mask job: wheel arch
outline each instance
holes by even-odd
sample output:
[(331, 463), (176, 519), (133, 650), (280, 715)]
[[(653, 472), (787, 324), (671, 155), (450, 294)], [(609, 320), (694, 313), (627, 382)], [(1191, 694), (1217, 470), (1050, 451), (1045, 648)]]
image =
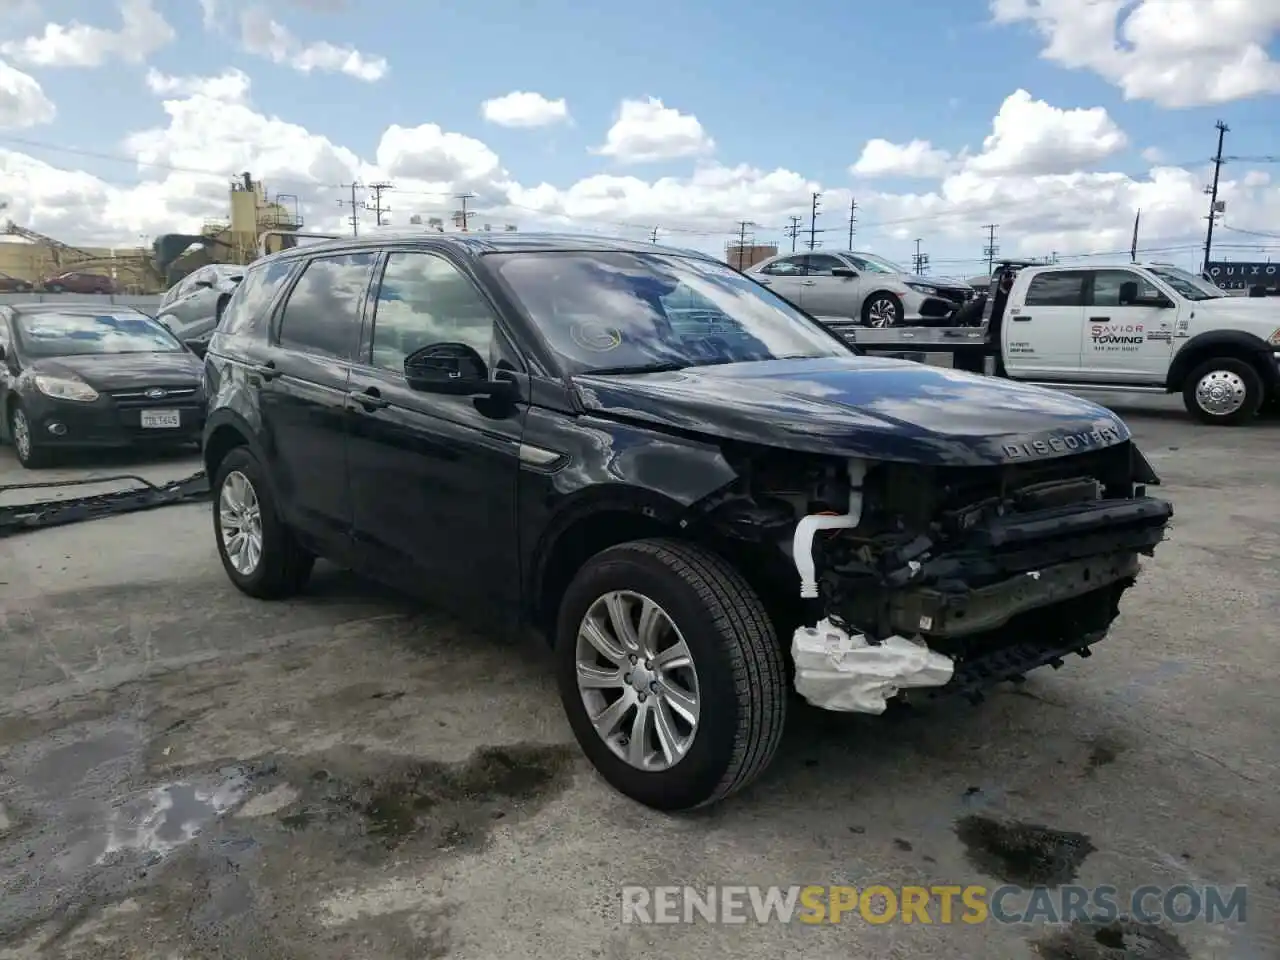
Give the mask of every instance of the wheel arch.
[(562, 504), (535, 544), (530, 555), (524, 590), (526, 613), (530, 623), (552, 641), (560, 599), (577, 572), (589, 558), (609, 547), (634, 540), (656, 537), (682, 538), (686, 536), (681, 523), (686, 509), (678, 501), (644, 488), (618, 484), (605, 489), (586, 489)]
[[(212, 485), (219, 466), (232, 449), (243, 446), (247, 447), (261, 462), (266, 463), (266, 457), (249, 423), (235, 411), (224, 408), (212, 413), (207, 419), (202, 446), (202, 458), (207, 478)], [(270, 472), (266, 471), (268, 482), (272, 482)]]
[(1258, 371), (1268, 394), (1275, 392), (1280, 385), (1275, 365), (1268, 362), (1274, 349), (1258, 336), (1244, 331), (1227, 330), (1205, 332), (1189, 339), (1175, 355), (1169, 369), (1165, 385), (1166, 391), (1175, 392), (1183, 390), (1185, 378), (1200, 364), (1216, 357), (1230, 357), (1247, 363)]
[(862, 319), (867, 319), (872, 304), (878, 297), (885, 296), (889, 297), (898, 303), (900, 311), (904, 310), (903, 294), (884, 286), (879, 286), (863, 298), (859, 313)]

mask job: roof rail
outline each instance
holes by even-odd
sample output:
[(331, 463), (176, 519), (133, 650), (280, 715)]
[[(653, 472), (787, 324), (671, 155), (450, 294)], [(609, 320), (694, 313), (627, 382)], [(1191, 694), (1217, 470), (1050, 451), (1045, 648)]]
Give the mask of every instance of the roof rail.
[[(299, 245), (298, 240), (303, 239), (313, 241), (342, 239), (344, 235), (328, 233), (299, 233), (293, 230), (272, 229), (261, 232), (258, 237), (258, 258), (263, 257), (281, 250), (290, 249)], [(272, 249), (269, 240), (272, 236), (280, 239), (276, 249)]]

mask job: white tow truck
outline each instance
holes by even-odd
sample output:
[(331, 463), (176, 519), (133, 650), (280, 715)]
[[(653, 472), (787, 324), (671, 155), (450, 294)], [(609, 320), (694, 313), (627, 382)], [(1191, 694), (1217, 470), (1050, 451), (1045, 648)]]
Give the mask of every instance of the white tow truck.
[(1181, 393), (1187, 410), (1202, 423), (1236, 425), (1249, 422), (1265, 407), (1280, 408), (1280, 300), (1231, 297), (1207, 281), (1175, 266), (1159, 263), (1125, 263), (1114, 265), (1048, 265), (1026, 261), (1001, 261), (995, 269), (982, 311), (971, 310), (972, 324), (943, 327), (868, 329), (844, 318), (817, 318), (865, 352), (901, 354), (951, 353), (955, 367), (1040, 385), (1079, 391)]

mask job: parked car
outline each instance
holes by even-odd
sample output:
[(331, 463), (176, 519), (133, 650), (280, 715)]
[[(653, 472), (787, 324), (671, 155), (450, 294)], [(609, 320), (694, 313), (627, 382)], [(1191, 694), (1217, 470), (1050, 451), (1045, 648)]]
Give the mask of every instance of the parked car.
[(813, 316), (854, 319), (869, 327), (944, 325), (955, 312), (974, 297), (976, 291), (964, 280), (916, 275), (901, 266), (870, 253), (836, 251), (828, 253), (788, 254), (769, 258), (749, 267), (746, 272)]
[(204, 366), (209, 408), (202, 455), (212, 484), (215, 545), (229, 580), (250, 597), (281, 598), (303, 590), (318, 555), (424, 597), (510, 638), (532, 625), (552, 640), (562, 703), (582, 750), (610, 784), (645, 805), (674, 810), (714, 803), (755, 779), (776, 754), (788, 708), (788, 676), (805, 699), (825, 709), (881, 713), (890, 698), (965, 695), (1089, 648), (1105, 635), (1145, 553), (1155, 550), (1173, 510), (1143, 486), (1159, 482), (1116, 414), (1071, 395), (911, 362), (863, 357), (807, 314), (708, 255), (643, 243), (537, 234), (416, 234), (340, 240), (277, 253), (251, 264), (210, 342)]
[(0, 273), (0, 292), (6, 293), (21, 292), (28, 292), (32, 290), (34, 286), (32, 282), (16, 277), (4, 273)]
[(158, 312), (159, 319), (198, 355), (202, 355), (227, 303), (244, 276), (244, 266), (230, 264), (212, 264), (197, 269), (167, 291), (162, 299)]
[(65, 449), (125, 447), (143, 444), (177, 444), (198, 442), (203, 427), (204, 403), (200, 361), (163, 326), (140, 311), (117, 305), (105, 311), (99, 306), (74, 302), (0, 306), (0, 409), (3, 413), (2, 435), (13, 443), (19, 462), (28, 469), (48, 465), (58, 452)]
[(117, 285), (111, 277), (103, 274), (78, 271), (70, 271), (45, 279), (40, 286), (42, 290), (51, 293), (112, 294), (117, 292)]

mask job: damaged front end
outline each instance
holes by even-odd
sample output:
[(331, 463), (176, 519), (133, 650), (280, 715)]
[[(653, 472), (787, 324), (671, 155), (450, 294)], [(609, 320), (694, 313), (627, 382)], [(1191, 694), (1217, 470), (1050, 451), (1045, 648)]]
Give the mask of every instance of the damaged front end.
[(1136, 581), (1140, 555), (1150, 555), (1163, 538), (1174, 509), (1167, 501), (1146, 495), (1146, 485), (1160, 482), (1135, 446), (1129, 442), (1051, 459), (982, 467), (938, 467), (850, 460), (841, 467), (829, 463), (820, 479), (811, 470), (805, 495), (767, 469), (757, 469), (750, 482), (752, 502), (787, 503), (797, 521), (778, 544), (794, 562), (807, 611), (792, 640), (796, 689), (813, 704), (831, 710), (882, 713), (889, 699), (965, 695), (977, 700), (984, 688), (1046, 664), (1058, 667), (1069, 653), (1087, 656), (1118, 615), (1120, 597)]

